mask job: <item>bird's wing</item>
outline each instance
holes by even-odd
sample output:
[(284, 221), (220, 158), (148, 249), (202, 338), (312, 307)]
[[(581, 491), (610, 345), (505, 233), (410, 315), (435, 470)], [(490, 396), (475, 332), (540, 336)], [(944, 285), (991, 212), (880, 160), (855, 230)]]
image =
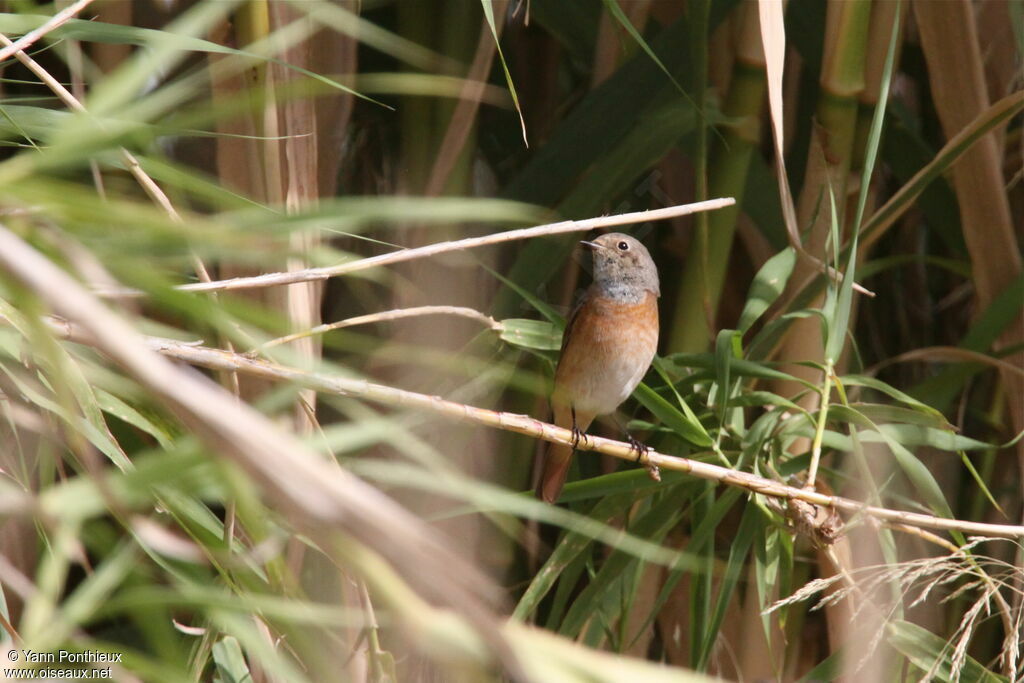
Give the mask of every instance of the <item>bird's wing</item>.
[(591, 290), (588, 289), (580, 296), (569, 316), (563, 332), (562, 341), (560, 351), (560, 360), (566, 349), (576, 320), (581, 309), (588, 298)]

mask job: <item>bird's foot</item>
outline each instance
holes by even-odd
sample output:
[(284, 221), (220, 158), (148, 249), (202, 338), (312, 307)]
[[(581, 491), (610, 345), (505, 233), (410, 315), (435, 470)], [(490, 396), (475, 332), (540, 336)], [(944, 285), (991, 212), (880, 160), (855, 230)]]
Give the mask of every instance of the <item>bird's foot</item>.
[(645, 456), (650, 449), (644, 444), (636, 439), (630, 434), (627, 431), (626, 438), (630, 445), (630, 450), (636, 452), (636, 457), (635, 462), (640, 463), (641, 459)]
[(579, 428), (574, 421), (572, 428), (572, 436), (571, 445), (574, 451), (576, 450), (581, 440), (585, 440), (586, 436)]
[(572, 438), (571, 445), (574, 451), (576, 450), (581, 440), (586, 440), (586, 436), (584, 432), (580, 430), (577, 421), (575, 406), (571, 408), (572, 424)]
[[(630, 444), (631, 450), (637, 452), (636, 461), (638, 465), (651, 449), (636, 439), (626, 431), (626, 438)], [(651, 479), (656, 482), (661, 482), (660, 470), (657, 465), (648, 461), (642, 464)]]

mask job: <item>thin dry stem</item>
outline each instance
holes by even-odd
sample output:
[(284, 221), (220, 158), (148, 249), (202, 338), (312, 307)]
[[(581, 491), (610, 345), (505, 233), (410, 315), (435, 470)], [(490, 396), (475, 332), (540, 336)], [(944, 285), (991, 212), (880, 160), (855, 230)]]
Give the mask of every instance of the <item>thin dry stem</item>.
[[(428, 196), (440, 196), (449, 179), (458, 159), (473, 128), (473, 120), (479, 108), (488, 73), (491, 67), (497, 46), (486, 21), (481, 21), (481, 33), (476, 52), (464, 83), (460, 98), (453, 111), (436, 159), (432, 168), (424, 194)], [(497, 16), (503, 16), (507, 10), (507, 2), (499, 2), (494, 11)], [(503, 24), (497, 23), (494, 30), (500, 35)]]
[[(595, 452), (638, 463), (635, 447), (628, 443), (590, 435), (577, 439), (571, 431), (526, 415), (491, 410), (361, 380), (298, 369), (218, 349), (158, 337), (145, 337), (147, 345), (164, 356), (209, 369), (235, 371), (272, 380), (293, 382), (320, 392), (359, 398), (394, 407), (410, 407), (435, 413), (447, 418), (474, 423), (527, 435), (554, 443), (576, 446), (577, 450)], [(790, 486), (751, 474), (707, 463), (649, 450), (639, 458), (639, 464), (685, 473), (773, 498), (792, 499), (909, 526), (952, 531), (995, 538), (1024, 539), (1024, 526), (991, 524), (946, 518), (867, 505), (857, 501)], [(67, 339), (91, 345), (90, 335), (65, 322), (51, 320), (50, 329)]]
[(389, 310), (346, 319), (332, 323), (323, 324), (266, 342), (252, 353), (259, 353), (266, 349), (300, 339), (347, 327), (397, 320), (407, 318), (431, 315), (451, 315), (463, 317), (478, 321), (486, 327), (499, 332), (502, 328), (502, 324), (493, 318), (471, 308), (456, 306), (434, 305), (423, 306)]
[[(172, 220), (180, 222), (181, 218), (166, 195), (153, 179), (144, 171), (136, 158), (126, 149), (122, 147), (120, 151), (122, 159), (130, 173), (139, 183), (150, 198), (165, 211)], [(21, 50), (15, 50), (12, 54), (40, 79), (66, 106), (75, 111), (85, 113), (86, 109), (76, 97), (25, 52)], [(16, 45), (0, 33), (0, 42), (6, 46), (5, 51)], [(200, 275), (205, 274), (205, 268), (199, 267)]]
[[(885, 595), (891, 582), (897, 582), (904, 597), (891, 603), (887, 619), (896, 618), (900, 605), (909, 610), (929, 599), (936, 588), (959, 582), (957, 586), (947, 591), (939, 600), (945, 602), (965, 597), (968, 592), (976, 591), (979, 595), (962, 617), (949, 645), (952, 649), (951, 667), (954, 681), (961, 672), (967, 647), (982, 612), (990, 614), (994, 603), (1005, 630), (1003, 667), (1009, 678), (1014, 681), (1021, 633), (1014, 619), (1009, 605), (1000, 591), (1005, 589), (1015, 592), (1015, 582), (1022, 572), (1020, 568), (991, 557), (975, 554), (974, 548), (985, 539), (974, 537), (963, 547), (954, 547), (949, 555), (916, 559), (892, 565), (874, 565), (853, 570), (861, 586), (858, 590), (851, 581), (822, 597), (812, 609), (824, 608), (851, 595), (856, 589), (867, 595)], [(767, 615), (781, 607), (805, 600), (838, 583), (839, 576), (828, 579), (812, 581), (785, 598), (774, 603), (762, 612)], [(877, 644), (877, 638), (866, 651), (873, 652)], [(918, 590), (918, 596), (911, 601), (909, 593)], [(861, 599), (856, 604), (863, 606), (871, 601)], [(900, 530), (909, 531), (904, 525)]]
[[(800, 257), (812, 264), (818, 271), (839, 282), (844, 275), (804, 249), (797, 222), (795, 207), (784, 162), (784, 146), (782, 93), (783, 71), (786, 43), (782, 3), (758, 2), (758, 8), (766, 63), (770, 116), (775, 153), (775, 160), (782, 210), (788, 241)], [(873, 297), (874, 293), (854, 282), (852, 286), (858, 292)]]
[(1005, 361), (987, 354), (957, 347), (943, 346), (921, 348), (900, 354), (874, 366), (870, 371), (874, 375), (884, 368), (894, 364), (914, 361), (962, 363), (974, 363), (987, 365), (1007, 373), (1024, 376), (1024, 369), (1010, 362)]
[[(155, 203), (166, 213), (171, 220), (178, 223), (182, 222), (182, 218), (161, 188), (142, 168), (135, 156), (122, 146), (119, 151), (125, 166), (150, 198)], [(13, 55), (31, 71), (72, 110), (83, 113), (87, 111), (81, 101), (77, 98), (45, 69), (21, 49), (12, 51)], [(211, 278), (205, 265), (197, 255), (193, 254), (193, 265), (198, 278), (203, 282), (210, 282)], [(0, 33), (0, 42), (7, 46), (4, 50), (10, 50), (17, 45)], [(232, 377), (232, 383), (237, 386), (237, 380)], [(76, 3), (83, 6), (91, 1)]]
[[(296, 525), (328, 547), (342, 547), (335, 542), (339, 531), (361, 543), (344, 546), (380, 557), (382, 567), (393, 567), (416, 593), (458, 611), (481, 632), (493, 652), (513, 673), (519, 670), (518, 662), (500, 635), (491, 605), (496, 595), (495, 585), (461, 557), (435, 532), (380, 491), (340, 468), (329, 466), (307, 446), (292, 435), (275, 427), (267, 418), (197, 373), (189, 372), (155, 353), (147, 341), (119, 316), (109, 310), (86, 289), (4, 226), (0, 226), (0, 267), (36, 295), (47, 306), (81, 328), (84, 335), (171, 410), (220, 457), (232, 460), (257, 481), (273, 505), (290, 513)], [(216, 351), (231, 358), (239, 355)]]
[(891, 529), (919, 537), (927, 542), (937, 545), (950, 552), (957, 552), (958, 547), (945, 539), (932, 533), (918, 527), (895, 523), (884, 523), (884, 526)]
[[(324, 280), (372, 268), (394, 264), (454, 251), (459, 251), (524, 239), (591, 230), (664, 219), (727, 207), (735, 204), (734, 198), (720, 198), (705, 201), (653, 210), (599, 217), (577, 221), (566, 221), (471, 238), (437, 243), (417, 248), (408, 249), (336, 265), (286, 272), (280, 272), (209, 282), (203, 282), (177, 286), (178, 290), (204, 292), (261, 288)], [(139, 290), (128, 288), (94, 290), (100, 296), (111, 298), (139, 297), (145, 294)]]
[(0, 63), (13, 55), (28, 48), (41, 38), (69, 20), (88, 6), (94, 0), (79, 0), (56, 14), (38, 28), (24, 35), (16, 41), (5, 40), (5, 47), (0, 50)]

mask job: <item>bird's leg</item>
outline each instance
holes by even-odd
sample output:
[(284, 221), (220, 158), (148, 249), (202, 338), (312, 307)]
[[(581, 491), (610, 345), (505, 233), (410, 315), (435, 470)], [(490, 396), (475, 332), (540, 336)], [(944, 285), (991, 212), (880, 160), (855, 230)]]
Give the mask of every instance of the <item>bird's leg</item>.
[(630, 445), (630, 450), (636, 452), (635, 462), (640, 463), (642, 458), (650, 449), (644, 444), (631, 435), (621, 414), (617, 412), (612, 415), (613, 422), (624, 435), (625, 439)]
[(636, 462), (639, 463), (644, 455), (650, 450), (646, 445), (639, 441), (627, 431), (625, 433), (626, 439), (630, 445), (631, 451), (636, 451)]
[(660, 470), (656, 464), (649, 462), (642, 462), (645, 456), (651, 449), (631, 435), (626, 427), (624, 416), (617, 411), (606, 418), (605, 423), (606, 427), (614, 427), (624, 434), (625, 439), (630, 445), (630, 450), (636, 452), (636, 456), (635, 461), (645, 469), (652, 480), (657, 482), (661, 482)]
[[(627, 431), (626, 437), (631, 446), (631, 450), (635, 450), (637, 454), (636, 461), (640, 465), (641, 459), (648, 454), (650, 448), (636, 439)], [(658, 466), (649, 461), (642, 464), (651, 479), (656, 482), (661, 482), (660, 470)]]
[(584, 436), (578, 426), (575, 407), (571, 407), (572, 423), (572, 436), (573, 434), (571, 445), (574, 452), (577, 448), (580, 441)]

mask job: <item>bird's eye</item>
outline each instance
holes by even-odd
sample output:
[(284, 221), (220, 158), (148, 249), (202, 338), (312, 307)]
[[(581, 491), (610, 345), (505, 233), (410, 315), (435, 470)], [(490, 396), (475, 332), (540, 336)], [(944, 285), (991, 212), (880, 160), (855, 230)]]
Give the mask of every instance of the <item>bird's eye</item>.
[(622, 251), (628, 251), (629, 247), (628, 243), (624, 241), (620, 241), (617, 245), (618, 249)]

